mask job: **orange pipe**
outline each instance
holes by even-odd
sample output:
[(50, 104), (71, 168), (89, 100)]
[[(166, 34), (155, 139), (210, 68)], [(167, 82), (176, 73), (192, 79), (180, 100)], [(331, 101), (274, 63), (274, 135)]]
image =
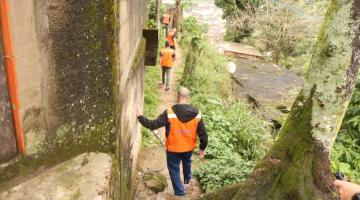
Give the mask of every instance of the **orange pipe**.
[(18, 88), (16, 76), (16, 64), (13, 52), (12, 42), (11, 38), (8, 14), (8, 10), (9, 6), (7, 0), (0, 0), (0, 24), (2, 36), (4, 53), (7, 82), (10, 99), (11, 106), (12, 110), (12, 116), (15, 130), (18, 152), (21, 154), (25, 154), (25, 144), (23, 131), (21, 127), (19, 112), (19, 105)]

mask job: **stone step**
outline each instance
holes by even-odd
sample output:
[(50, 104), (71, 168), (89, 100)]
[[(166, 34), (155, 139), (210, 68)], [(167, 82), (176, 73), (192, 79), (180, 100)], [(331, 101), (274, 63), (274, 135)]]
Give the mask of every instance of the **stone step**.
[(0, 194), (0, 199), (3, 200), (71, 200), (75, 199), (78, 200), (105, 200), (108, 195), (110, 187), (110, 179), (112, 164), (112, 159), (110, 155), (103, 153), (85, 153), (66, 161), (45, 171), (37, 176), (28, 180), (24, 180), (21, 184), (1, 193)]

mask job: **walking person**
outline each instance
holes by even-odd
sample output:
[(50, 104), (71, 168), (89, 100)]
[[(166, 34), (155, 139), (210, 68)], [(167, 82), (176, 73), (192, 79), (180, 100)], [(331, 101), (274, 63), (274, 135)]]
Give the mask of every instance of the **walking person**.
[(165, 84), (165, 89), (166, 91), (170, 90), (170, 77), (171, 69), (174, 65), (175, 59), (176, 59), (176, 55), (174, 50), (170, 48), (170, 46), (168, 42), (165, 42), (165, 48), (163, 48), (160, 52), (160, 63), (162, 70), (162, 84)]
[(176, 32), (176, 28), (174, 28), (167, 34), (166, 38), (169, 43), (170, 47), (170, 48), (175, 50), (176, 48), (176, 40), (177, 36)]
[(205, 150), (208, 141), (208, 137), (203, 119), (200, 111), (189, 104), (190, 92), (187, 88), (181, 87), (178, 92), (177, 99), (177, 104), (170, 107), (154, 120), (150, 120), (143, 116), (138, 116), (139, 122), (145, 127), (152, 130), (157, 129), (161, 127), (165, 127), (166, 132), (167, 164), (173, 188), (176, 196), (185, 196), (185, 189), (180, 177), (180, 165), (182, 162), (183, 172), (183, 178), (185, 186), (189, 186), (192, 175), (191, 170), (191, 159), (193, 151), (196, 147), (198, 137), (200, 141), (200, 158), (205, 157)]
[(161, 21), (164, 27), (165, 31), (165, 37), (168, 33), (168, 28), (170, 24), (171, 20), (171, 15), (167, 13), (164, 13), (162, 17), (161, 16)]

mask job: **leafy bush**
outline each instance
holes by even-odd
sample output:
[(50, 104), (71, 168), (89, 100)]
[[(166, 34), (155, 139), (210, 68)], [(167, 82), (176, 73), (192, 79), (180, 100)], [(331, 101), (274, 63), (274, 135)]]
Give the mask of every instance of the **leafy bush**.
[[(156, 0), (149, 0), (147, 5), (148, 15), (148, 19), (147, 24), (149, 28), (156, 28), (157, 25), (156, 20)], [(165, 11), (165, 7), (162, 3), (161, 5), (160, 10), (160, 17)]]
[(235, 184), (245, 180), (250, 174), (255, 164), (256, 163), (252, 161), (244, 160), (240, 157), (233, 156), (233, 157), (224, 158), (218, 159), (213, 159), (209, 161), (196, 170), (194, 174), (201, 182), (201, 184), (205, 187), (207, 191), (213, 191), (225, 186)]
[[(256, 161), (264, 155), (271, 143), (271, 137), (269, 131), (265, 128), (267, 123), (259, 118), (256, 114), (252, 112), (246, 103), (235, 99), (232, 96), (231, 78), (226, 69), (227, 59), (218, 53), (206, 42), (204, 42), (201, 55), (198, 60), (195, 77), (182, 83), (192, 91), (192, 96), (191, 103), (199, 108), (202, 112), (208, 133), (209, 137), (209, 142), (206, 151), (208, 161), (200, 164), (200, 167), (195, 170), (194, 174), (198, 179), (206, 191), (215, 190), (223, 186), (240, 182), (246, 178), (251, 172)], [(183, 39), (190, 38), (197, 33), (189, 24), (193, 24), (196, 27), (201, 27), (194, 18), (184, 19), (183, 30)], [(188, 49), (189, 42), (181, 42), (184, 55), (184, 49)], [(207, 41), (204, 37), (202, 41)]]
[(332, 159), (332, 167), (334, 171), (341, 171), (355, 181), (360, 183), (360, 81), (357, 82), (356, 88), (349, 106), (344, 119), (343, 127), (338, 136), (333, 149), (331, 157)]
[(207, 31), (207, 27), (198, 23), (196, 18), (192, 16), (185, 18), (181, 24), (182, 36), (180, 43), (180, 45), (184, 46), (187, 49), (193, 37), (197, 37), (202, 38), (205, 32), (206, 33)]

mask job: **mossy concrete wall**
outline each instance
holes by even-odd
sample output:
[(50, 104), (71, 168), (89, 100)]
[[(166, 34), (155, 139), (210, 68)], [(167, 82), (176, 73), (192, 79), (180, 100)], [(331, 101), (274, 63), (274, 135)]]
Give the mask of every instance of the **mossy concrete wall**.
[(26, 139), (27, 155), (5, 169), (0, 169), (0, 184), (22, 172), (25, 166), (31, 168), (51, 162), (64, 160), (70, 157), (85, 151), (95, 151), (112, 152), (116, 155), (121, 182), (118, 186), (120, 193), (115, 192), (114, 198), (131, 199), (132, 181), (140, 144), (140, 128), (136, 119), (136, 114), (141, 112), (143, 105), (144, 52), (145, 42), (142, 36), (142, 30), (147, 17), (145, 0), (28, 0), (11, 0), (10, 5), (10, 21), (14, 43), (14, 51), (17, 62), (17, 66), (21, 106), (20, 115)]
[(19, 86), (21, 123), (25, 134), (27, 155), (35, 156), (53, 151), (58, 147), (63, 150), (81, 146), (90, 146), (98, 150), (108, 151), (115, 142), (111, 140), (111, 135), (114, 135), (114, 113), (113, 70), (116, 53), (114, 49), (115, 33), (114, 25), (115, 21), (115, 6), (114, 1), (38, 0), (23, 1), (19, 0), (10, 1), (10, 24), (12, 32), (14, 51), (17, 63), (17, 77)]

